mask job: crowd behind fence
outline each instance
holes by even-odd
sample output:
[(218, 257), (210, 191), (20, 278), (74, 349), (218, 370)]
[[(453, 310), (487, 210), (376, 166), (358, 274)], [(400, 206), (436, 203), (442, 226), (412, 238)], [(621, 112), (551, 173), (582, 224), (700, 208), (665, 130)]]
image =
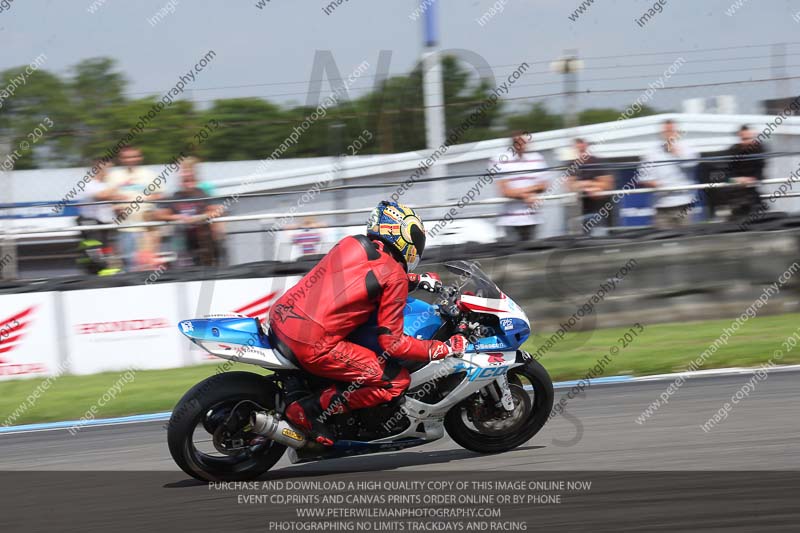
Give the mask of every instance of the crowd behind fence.
[[(80, 212), (74, 223), (50, 229), (3, 229), (3, 277), (17, 270), (8, 264), (26, 260), (20, 243), (69, 238), (78, 242), (74, 258), (87, 274), (106, 275), (135, 270), (151, 271), (190, 265), (221, 266), (226, 264), (226, 239), (237, 233), (261, 233), (273, 242), (274, 255), (261, 254), (263, 259), (289, 260), (321, 253), (334, 243), (325, 235), (328, 228), (357, 226), (351, 221), (365, 219), (374, 206), (366, 205), (345, 209), (314, 209), (313, 200), (291, 211), (232, 214), (232, 207), (243, 199), (309, 195), (307, 191), (273, 191), (220, 195), (199, 185), (182, 163), (183, 186), (173, 197), (157, 196), (143, 200), (130, 195), (66, 203)], [(793, 185), (800, 179), (800, 167), (784, 177), (743, 182), (718, 170), (736, 164), (756, 162), (763, 167), (772, 159), (800, 157), (797, 152), (765, 152), (632, 161), (582, 161), (580, 171), (594, 175), (612, 175), (614, 187), (592, 191), (593, 212), (586, 213), (587, 193), (564, 182), (562, 187), (541, 187), (523, 205), (531, 215), (552, 203), (564, 205), (564, 227), (567, 232), (601, 236), (621, 225), (631, 226), (629, 219), (622, 224), (626, 201), (644, 195), (651, 207), (665, 197), (688, 194), (689, 199), (671, 214), (670, 223), (684, 217), (687, 223), (720, 220), (735, 221), (743, 230), (765, 216), (779, 199), (798, 197)], [(467, 189), (459, 200), (411, 204), (424, 213), (434, 246), (441, 228), (456, 220), (479, 221), (489, 219), (497, 232), (494, 237), (512, 241), (537, 238), (520, 234), (497, 222), (509, 218), (509, 207), (520, 203), (519, 198), (505, 195), (498, 182), (532, 174), (530, 168), (507, 168), (491, 172), (493, 186), (470, 197)], [(686, 182), (663, 186), (648, 178), (665, 168), (691, 165), (694, 170)], [(316, 193), (377, 188), (389, 195), (401, 184), (387, 181), (381, 184), (316, 186)], [(577, 174), (573, 163), (537, 167), (536, 174), (548, 174), (550, 184), (569, 173)], [(124, 257), (126, 241), (133, 232), (138, 233), (132, 262)], [(486, 174), (450, 174), (440, 180), (482, 180)], [(638, 226), (659, 225), (658, 209), (653, 209), (653, 216), (640, 218)], [(114, 217), (86, 217), (106, 208)], [(249, 222), (259, 224), (241, 232), (239, 224)], [(712, 179), (701, 179), (698, 169), (702, 168)], [(57, 203), (41, 202), (37, 206), (59, 207)], [(464, 234), (463, 241), (473, 240), (475, 234)], [(418, 183), (435, 181), (424, 177)]]

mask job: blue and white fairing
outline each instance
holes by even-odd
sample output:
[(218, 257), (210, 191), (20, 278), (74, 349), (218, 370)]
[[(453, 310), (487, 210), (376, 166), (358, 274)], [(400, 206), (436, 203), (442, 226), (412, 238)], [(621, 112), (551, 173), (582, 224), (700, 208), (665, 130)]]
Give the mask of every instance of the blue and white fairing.
[[(460, 298), (462, 306), (476, 312), (491, 314), (497, 316), (499, 322), (498, 326), (488, 326), (493, 334), (479, 339), (473, 344), (468, 345), (467, 352), (476, 352), (517, 350), (527, 339), (531, 332), (528, 320), (521, 308), (511, 299), (504, 295), (499, 299), (489, 299), (472, 296), (464, 295)], [(405, 308), (404, 333), (418, 339), (431, 339), (435, 333), (442, 325), (442, 321), (437, 312), (437, 306), (409, 296)], [(483, 326), (486, 332), (487, 326)]]
[[(459, 276), (459, 292), (457, 304), (461, 309), (483, 314), (493, 315), (497, 317), (497, 321), (487, 321), (483, 323), (484, 337), (468, 345), (467, 353), (494, 351), (515, 351), (526, 341), (530, 334), (530, 322), (524, 311), (513, 300), (503, 293), (474, 262), (457, 261), (444, 264), (448, 269)], [(405, 319), (404, 332), (408, 335), (421, 339), (430, 339), (441, 325), (442, 321), (436, 311), (436, 306), (410, 297), (405, 308)]]
[[(447, 268), (459, 274), (461, 278), (458, 306), (463, 310), (497, 316), (497, 321), (484, 321), (483, 330), (490, 334), (467, 346), (466, 354), (492, 354), (498, 352), (507, 352), (508, 361), (513, 361), (516, 350), (523, 344), (530, 334), (530, 323), (523, 310), (510, 298), (501, 292), (493, 282), (474, 263), (456, 262), (446, 264)], [(264, 328), (257, 319), (239, 315), (223, 314), (196, 319), (186, 320), (179, 323), (179, 330), (194, 343), (213, 355), (226, 359), (249, 363), (271, 369), (292, 369), (297, 368), (271, 346)], [(427, 340), (432, 339), (443, 323), (438, 311), (438, 306), (409, 296), (404, 311), (404, 333), (415, 338)], [(369, 322), (350, 335), (349, 339), (380, 354), (376, 332), (377, 326), (373, 316)]]
[(479, 338), (474, 345), (470, 345), (469, 351), (484, 352), (490, 350), (506, 351), (511, 350), (517, 350), (528, 338), (531, 332), (529, 320), (522, 309), (510, 298), (501, 293), (501, 298), (484, 298), (468, 295), (461, 295), (461, 306), (475, 312), (494, 315), (498, 318), (498, 325), (489, 326), (493, 334)]
[(258, 319), (240, 315), (230, 314), (212, 315), (202, 318), (186, 320), (179, 323), (179, 330), (195, 344), (211, 354), (221, 358), (239, 362), (253, 364), (270, 369), (296, 369), (295, 365), (285, 358), (270, 345), (268, 338)]

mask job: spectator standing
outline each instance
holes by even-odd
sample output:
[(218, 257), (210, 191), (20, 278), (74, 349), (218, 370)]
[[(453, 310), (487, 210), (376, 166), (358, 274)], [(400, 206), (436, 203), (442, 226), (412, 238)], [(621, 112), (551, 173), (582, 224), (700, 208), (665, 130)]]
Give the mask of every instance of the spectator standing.
[[(77, 262), (89, 273), (103, 276), (119, 273), (119, 262), (113, 251), (115, 236), (113, 231), (109, 229), (91, 229), (91, 226), (113, 224), (114, 216), (114, 204), (81, 205), (78, 220), (79, 225), (88, 227), (82, 233), (82, 239), (79, 245), (80, 256)], [(92, 180), (88, 182), (84, 191), (80, 198), (81, 202), (108, 202), (120, 199), (118, 191), (108, 181), (108, 169), (112, 166), (110, 161), (103, 159), (93, 162), (93, 167), (97, 167), (97, 172)]]
[(210, 221), (222, 211), (222, 207), (214, 204), (208, 197), (208, 186), (199, 183), (197, 177), (197, 167), (199, 160), (194, 157), (188, 157), (181, 162), (180, 168), (181, 186), (169, 200), (173, 200), (162, 219), (184, 222), (184, 225), (178, 232), (182, 242), (177, 246), (179, 255), (183, 264), (189, 263), (198, 266), (215, 266), (219, 265), (222, 255), (221, 251), (222, 245), (220, 236), (216, 232)]
[(595, 227), (604, 228), (608, 226), (608, 219), (599, 213), (608, 198), (598, 195), (604, 191), (613, 190), (614, 176), (597, 167), (602, 163), (600, 159), (591, 154), (589, 143), (583, 139), (579, 138), (574, 141), (577, 158), (567, 167), (574, 173), (567, 177), (567, 183), (570, 190), (579, 194), (581, 203), (581, 226), (584, 232), (588, 234)]
[[(140, 150), (131, 146), (124, 146), (119, 153), (119, 167), (114, 169), (109, 175), (109, 185), (117, 191), (119, 199), (124, 201), (115, 206), (118, 221), (123, 224), (135, 224), (144, 222), (152, 218), (147, 214), (152, 208), (152, 204), (136, 204), (136, 198), (140, 195), (144, 196), (144, 192), (148, 185), (154, 181), (156, 175), (140, 166), (143, 159)], [(145, 228), (123, 228), (118, 231), (118, 247), (126, 268), (129, 271), (138, 269), (138, 254), (145, 242)], [(148, 198), (157, 199), (159, 194), (150, 194)]]
[(541, 221), (537, 212), (537, 194), (546, 191), (548, 183), (548, 172), (536, 172), (547, 167), (544, 157), (536, 152), (527, 152), (529, 134), (518, 133), (513, 134), (511, 155), (506, 151), (492, 161), (492, 167), (497, 169), (497, 181), (501, 195), (512, 201), (504, 205), (504, 212), (499, 221), (499, 225), (504, 226), (507, 234), (521, 242), (529, 241), (535, 237), (536, 227)]
[[(672, 120), (666, 120), (662, 126), (662, 142), (645, 156), (643, 167), (639, 169), (639, 183), (647, 187), (665, 188), (670, 187), (682, 187), (691, 185), (695, 182), (690, 176), (696, 164), (697, 154), (684, 145), (679, 139), (681, 134)], [(659, 229), (669, 229), (688, 225), (690, 221), (689, 213), (695, 202), (695, 194), (690, 191), (673, 191), (656, 193), (655, 210), (655, 226)], [(684, 164), (675, 160), (687, 160)], [(665, 161), (677, 161), (668, 163)]]
[(757, 139), (754, 132), (747, 125), (743, 125), (738, 132), (740, 142), (730, 147), (730, 153), (733, 157), (730, 166), (730, 180), (734, 183), (742, 185), (731, 190), (729, 200), (731, 208), (731, 217), (737, 219), (746, 217), (752, 212), (756, 210), (761, 203), (761, 201), (757, 185), (764, 179), (765, 159), (761, 156), (767, 151)]

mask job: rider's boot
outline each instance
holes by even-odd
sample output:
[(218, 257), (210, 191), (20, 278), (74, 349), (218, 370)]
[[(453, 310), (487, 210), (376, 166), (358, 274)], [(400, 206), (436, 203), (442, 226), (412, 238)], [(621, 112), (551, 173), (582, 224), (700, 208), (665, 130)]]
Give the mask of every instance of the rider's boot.
[(334, 443), (333, 436), (322, 421), (323, 413), (319, 398), (314, 395), (309, 395), (288, 405), (285, 411), (285, 415), (287, 419), (310, 436), (314, 440), (319, 443), (326, 446), (332, 446)]
[(344, 393), (336, 386), (332, 385), (325, 389), (320, 394), (320, 404), (328, 415), (333, 415), (345, 413), (350, 411), (347, 399), (346, 392)]

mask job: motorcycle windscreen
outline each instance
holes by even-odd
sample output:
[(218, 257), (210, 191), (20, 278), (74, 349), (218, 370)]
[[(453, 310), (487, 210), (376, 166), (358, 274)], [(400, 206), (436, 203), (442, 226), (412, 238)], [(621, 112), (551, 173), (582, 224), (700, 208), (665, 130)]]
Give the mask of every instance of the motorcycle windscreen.
[(493, 299), (498, 299), (504, 296), (502, 292), (486, 273), (482, 271), (477, 263), (472, 261), (458, 260), (444, 263), (444, 266), (451, 272), (459, 276), (459, 280), (456, 284), (462, 287), (462, 293), (470, 292), (479, 297)]

